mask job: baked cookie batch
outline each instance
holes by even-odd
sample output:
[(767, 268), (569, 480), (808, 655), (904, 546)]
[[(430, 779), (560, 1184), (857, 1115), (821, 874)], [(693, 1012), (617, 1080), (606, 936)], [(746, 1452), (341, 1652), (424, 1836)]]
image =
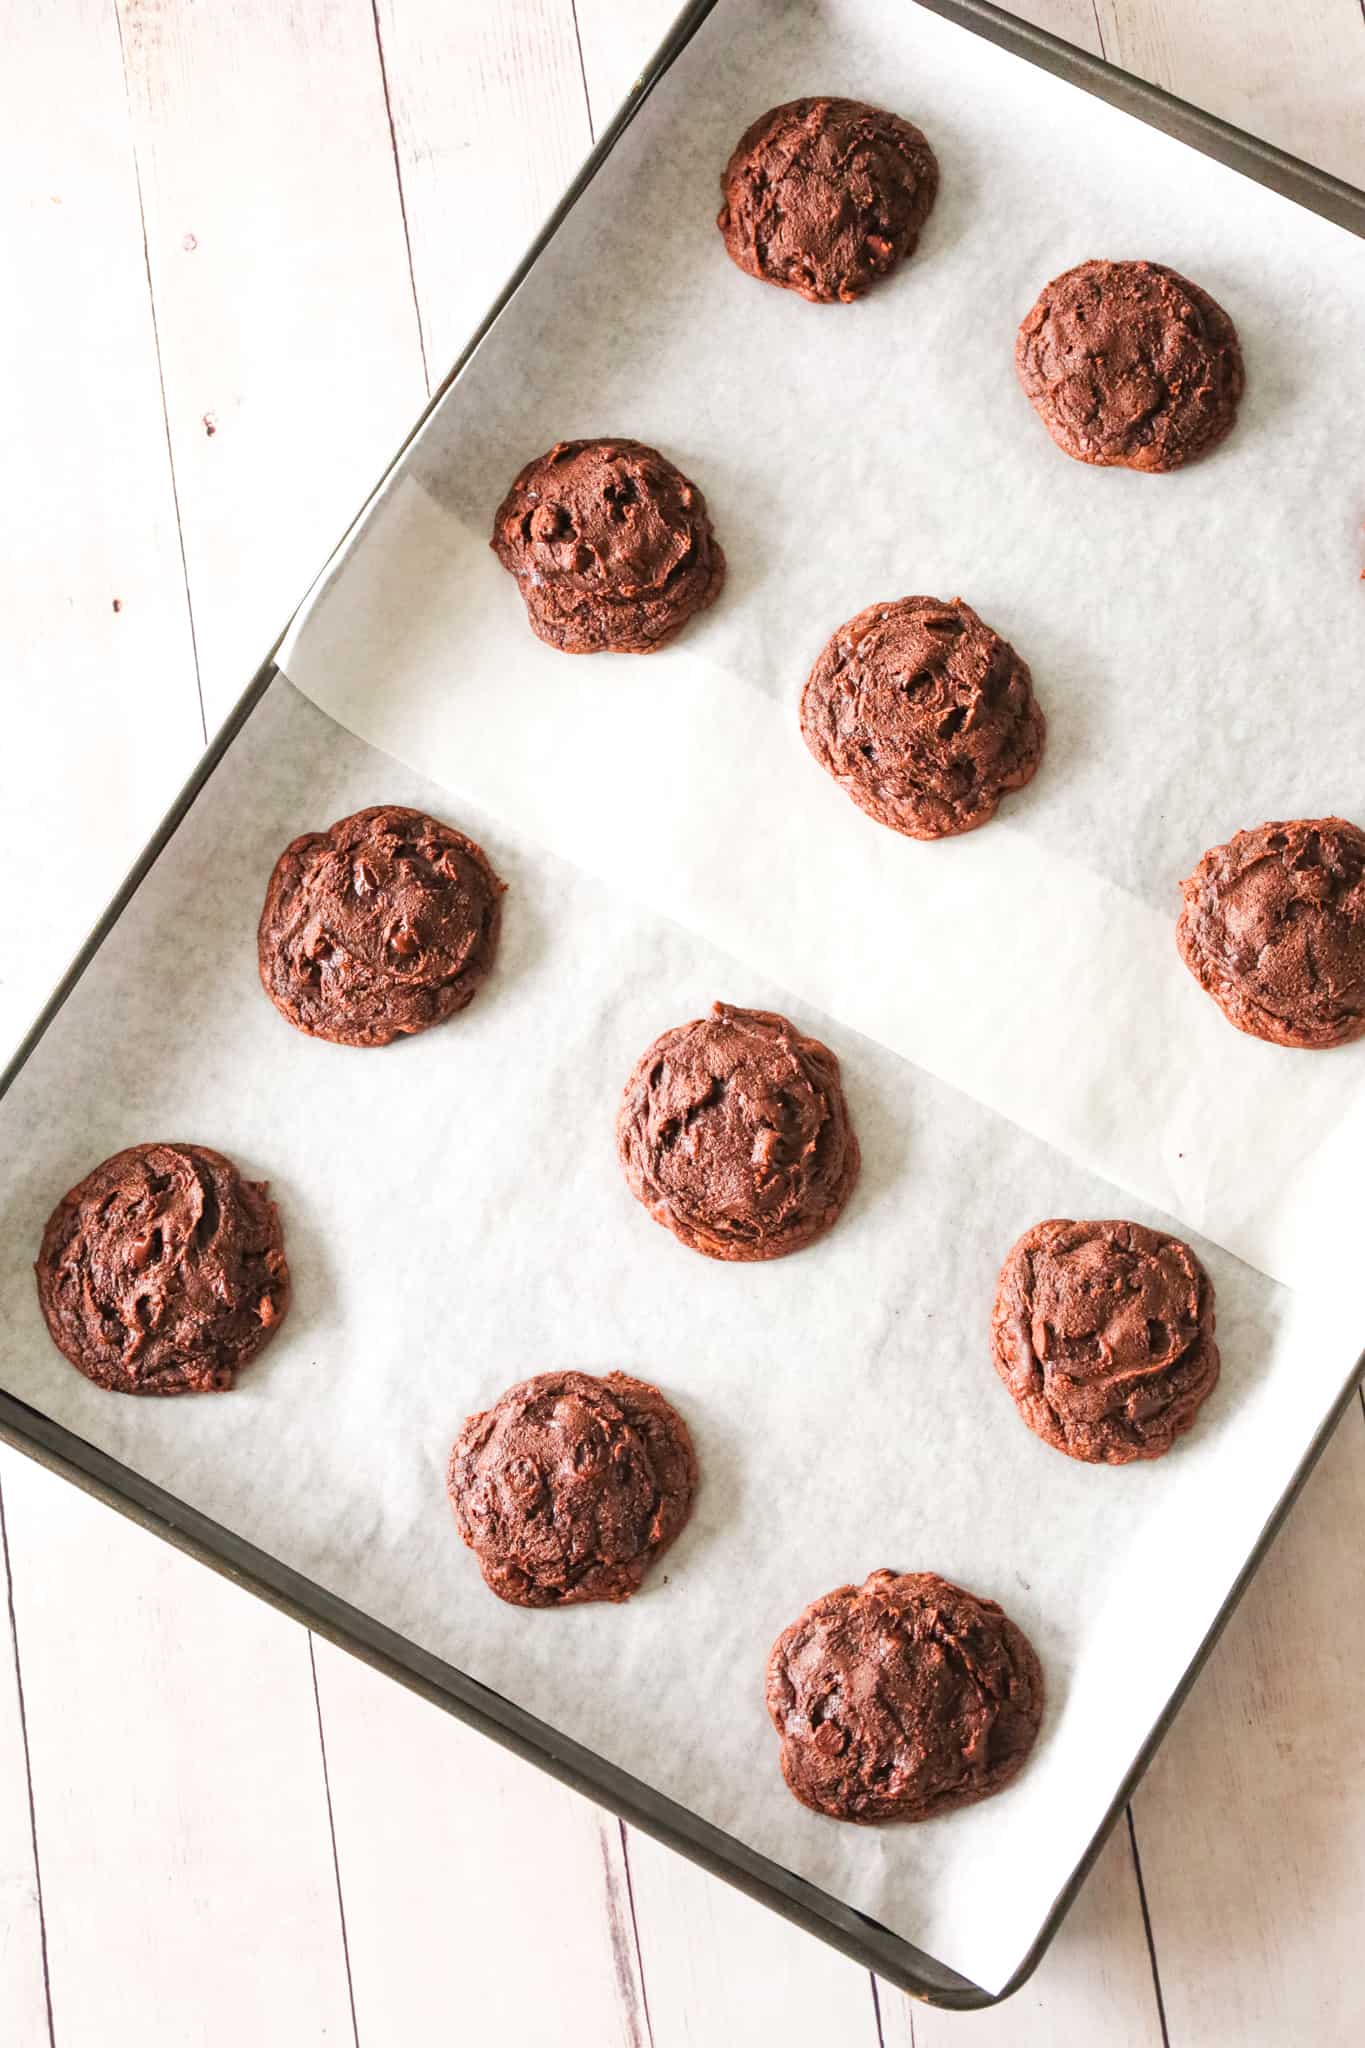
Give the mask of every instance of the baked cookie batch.
[[(815, 1599), (775, 1641), (765, 1689), (788, 1788), (818, 1815), (862, 1823), (925, 1819), (1000, 1791), (1025, 1763), (1043, 1717), (1044, 1677), (1031, 1643), (1000, 1607), (929, 1572), (880, 1572)], [(101, 1389), (142, 1395), (226, 1390), (281, 1323), (291, 1291), (278, 1216), (266, 1190), (207, 1147), (159, 1142), (129, 1147), (95, 1168), (53, 1210), (36, 1263), (39, 1301), (55, 1345)], [(615, 1130), (628, 1190), (683, 1246), (718, 1261), (761, 1262), (802, 1250), (834, 1226), (858, 1182), (859, 1150), (834, 1053), (781, 1015), (721, 1004), (649, 1045), (625, 1085)], [(353, 1048), (376, 1048), (442, 1023), (473, 1001), (495, 964), (504, 887), (481, 848), (458, 830), (415, 810), (381, 804), (292, 841), (269, 877), (257, 940), (261, 983), (274, 1006), (299, 1032)], [(462, 1426), (446, 1481), (456, 1523), (495, 1595), (531, 1609), (629, 1598), (687, 1521), (699, 1477), (687, 1423), (655, 1387), (626, 1375), (562, 1371), (524, 1380)], [(1027, 1428), (1073, 1460), (1117, 1466), (1161, 1456), (1190, 1428), (1219, 1378), (1212, 1283), (1186, 1243), (1130, 1221), (1049, 1219), (1029, 1228), (1004, 1257), (989, 1326), (993, 1366)], [(811, 755), (871, 820), (914, 839), (939, 839), (980, 828), (1039, 768), (1046, 730), (1026, 660), (963, 600), (915, 596), (872, 603), (831, 634), (801, 692), (799, 722)], [(496, 512), (491, 547), (517, 583), (533, 632), (565, 653), (653, 652), (717, 599), (726, 569), (702, 492), (658, 450), (630, 438), (564, 441), (522, 467)], [(1024, 391), (1057, 446), (1077, 461), (1163, 474), (1209, 454), (1233, 428), (1244, 372), (1233, 322), (1202, 289), (1157, 263), (1087, 261), (1049, 282), (1019, 328), (1015, 364)], [(1365, 1035), (1365, 832), (1334, 817), (1260, 825), (1207, 852), (1183, 885), (1178, 947), (1188, 969), (1238, 1029), (1282, 1047), (1325, 1049)], [(805, 98), (769, 110), (744, 133), (724, 169), (718, 229), (740, 271), (820, 304), (855, 302), (912, 254), (938, 191), (938, 162), (920, 129), (894, 114), (843, 98)]]

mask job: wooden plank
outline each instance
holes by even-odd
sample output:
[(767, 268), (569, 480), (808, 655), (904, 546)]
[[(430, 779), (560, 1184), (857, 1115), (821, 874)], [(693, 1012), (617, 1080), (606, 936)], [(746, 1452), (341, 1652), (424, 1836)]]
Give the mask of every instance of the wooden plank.
[(1096, 10), (1096, 0), (1016, 0), (1008, 11), (1094, 54), (1102, 54), (1102, 37)]
[(235, 0), (232, 6), (195, 6), (176, 0), (119, 0), (130, 107), (141, 178), (172, 445), (209, 728), (221, 721), (410, 424), (424, 396), (421, 360), (370, 0)]
[(36, 2045), (51, 2040), (45, 1988), (44, 1930), (30, 1807), (27, 1740), (12, 1622), (7, 1547), (4, 1542), (3, 1493), (0, 1489), (0, 2041)]
[(1360, 1674), (1365, 1665), (1365, 1600), (1362, 1596), (1361, 1536), (1365, 1526), (1365, 1422), (1357, 1405), (1346, 1418), (1135, 1798), (1135, 1816), (1171, 2038), (1180, 2048), (1281, 2048), (1287, 2043), (1343, 2044), (1365, 2038), (1365, 1975), (1361, 1966), (1361, 1902), (1365, 1895), (1365, 1724), (1360, 1711)]
[(1085, 2048), (1101, 2040), (1106, 2048), (1162, 2048), (1162, 2029), (1126, 1823), (1121, 1823), (1106, 1845), (1079, 1898), (1037, 1972), (1017, 1994), (998, 2007), (974, 2014), (947, 2013), (913, 2004), (888, 1985), (878, 1986), (884, 2048), (961, 2048)]
[(595, 133), (601, 134), (647, 60), (662, 43), (681, 10), (679, 0), (572, 0)]
[(878, 2048), (877, 2019), (868, 1972), (637, 1830), (626, 1831), (631, 1883), (654, 2048), (709, 2048), (727, 2041), (838, 2044), (838, 2048)]
[(4, 194), (4, 315), (0, 322), (0, 468), (8, 508), (0, 583), (3, 594), (5, 743), (0, 749), (0, 869), (35, 884), (41, 848), (42, 887), (7, 887), (0, 903), (0, 1066), (24, 1033), (192, 765), (201, 727), (116, 24), (103, 0), (31, 0), (10, 28), (0, 69), (0, 189)]
[(570, 0), (486, 0), (478, 7), (414, 5), (411, 0), (377, 0), (389, 101), (427, 359), (433, 381), (439, 380), (487, 311), (586, 152), (591, 139)]
[(591, 2043), (593, 2048), (644, 2048), (649, 2037), (618, 1824), (598, 1809), (345, 1654), (318, 1641), (316, 1659), (359, 2037), (365, 2048), (406, 2048), (425, 2041)]
[(1349, 181), (1365, 187), (1365, 123), (1361, 111), (1361, 79), (1365, 58), (1365, 13), (1357, 0), (1309, 0), (1309, 4), (1285, 5), (1282, 0), (1243, 0), (1237, 6), (1191, 6), (1188, 0), (1094, 0), (1108, 59)]
[(11, 1451), (0, 1458), (28, 1731), (56, 2039), (63, 2048), (198, 2048), (240, 2041), (335, 2047), (353, 2038), (307, 1636), (276, 1613)]
[[(192, 765), (203, 731), (117, 16), (102, 0), (35, 0), (0, 65), (0, 154), (5, 202), (7, 315), (0, 327), (0, 372), (13, 402), (0, 409), (0, 463), (12, 506), (4, 555), (7, 741), (0, 753), (0, 855), (9, 874), (32, 873), (33, 848), (43, 846), (43, 890), (7, 890), (0, 914), (0, 1043), (7, 1055)], [(275, 1619), (9, 1453), (4, 1462), (44, 1872), (53, 1887), (50, 1952), (63, 2043), (171, 2042), (240, 2038), (340, 2039), (349, 2022), (317, 1747), (306, 1658), (288, 1657)], [(0, 2038), (26, 2047), (48, 2037), (24, 1753), (7, 1617), (0, 1635)]]

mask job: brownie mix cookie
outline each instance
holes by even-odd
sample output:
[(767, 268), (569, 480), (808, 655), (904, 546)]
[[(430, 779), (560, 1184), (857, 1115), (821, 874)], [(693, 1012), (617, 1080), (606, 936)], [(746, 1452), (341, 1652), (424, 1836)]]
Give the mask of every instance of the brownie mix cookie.
[(822, 303), (855, 300), (913, 252), (938, 190), (938, 165), (921, 130), (892, 113), (846, 98), (804, 98), (773, 108), (753, 123), (740, 139), (721, 176), (723, 203), (717, 221), (730, 257), (745, 273)]
[(278, 1215), (264, 1184), (244, 1181), (230, 1161), (204, 1146), (152, 1142), (128, 1148), (102, 1162), (62, 1199), (48, 1220), (35, 1270), (40, 1304), (55, 1345), (86, 1377), (105, 1390), (151, 1396), (227, 1390), (276, 1329), (289, 1304), (290, 1286)]
[(693, 615), (713, 603), (724, 581), (725, 563), (701, 491), (655, 448), (630, 439), (564, 441), (522, 468), (497, 512), (491, 544), (504, 568), (516, 577), (533, 631), (551, 646), (569, 653), (650, 653), (672, 639)]
[(970, 831), (993, 817), (1002, 795), (1031, 781), (1042, 755), (1046, 723), (1034, 698), (1028, 665), (962, 601), (917, 596), (870, 606), (840, 628), (829, 641), (806, 681), (799, 710), (803, 735), (813, 756), (863, 810), (879, 822), (914, 838), (932, 839)]
[(460, 1534), (476, 1554), (488, 1587), (511, 1604), (533, 1607), (559, 1606), (597, 1600), (623, 1601), (637, 1591), (648, 1568), (680, 1532), (689, 1516), (699, 1476), (688, 1428), (658, 1389), (615, 1371), (602, 1378), (568, 1371), (542, 1374), (509, 1389), (490, 1410), (468, 1418), (451, 1452), (446, 1485)]
[(1162, 1456), (1190, 1426), (1219, 1378), (1219, 1354), (1214, 1339), (1214, 1297), (1210, 1280), (1189, 1246), (1172, 1236), (1128, 1222), (1054, 1219), (1035, 1225), (1014, 1244), (1001, 1269), (991, 1322), (995, 1368), (1028, 1426), (1053, 1447), (1083, 1462), (1121, 1464)]
[(486, 979), (496, 954), (504, 888), (481, 848), (465, 835), (414, 809), (379, 805), (342, 819), (322, 833), (304, 834), (284, 849), (270, 879), (258, 932), (258, 959), (262, 985), (283, 1017), (307, 1035), (354, 1047), (376, 1047), (424, 1030), (466, 1007)]
[(1244, 1032), (1282, 1046), (1311, 1050), (1332, 1047), (1365, 1035), (1365, 832), (1340, 818), (1264, 823), (1207, 852), (1182, 886), (1183, 908), (1177, 927), (1177, 944), (1187, 967), (1234, 1025)]
[(1209, 452), (1232, 429), (1245, 378), (1236, 330), (1226, 313), (1200, 288), (1163, 265), (1141, 261), (1089, 261), (1048, 283), (1017, 333), (1016, 364), (1022, 387), (1060, 449), (1081, 462), (1156, 472), (1171, 471)]
[(930, 1573), (900, 1574), (882, 1570), (818, 1599), (778, 1637), (767, 1662), (767, 1709), (781, 1740), (781, 1768), (789, 1788), (802, 1804), (832, 1819), (865, 1823), (923, 1820), (999, 1792), (1019, 1773), (1035, 1741), (1045, 1704), (1041, 1665), (1028, 1639), (997, 1605)]
[(630, 1191), (682, 1243), (714, 1259), (760, 1261), (799, 1250), (831, 1228), (856, 1183), (860, 1160), (833, 1052), (779, 1015), (717, 1004), (710, 1016), (666, 1032), (643, 1054), (626, 1087), (617, 1119), (617, 1149)]

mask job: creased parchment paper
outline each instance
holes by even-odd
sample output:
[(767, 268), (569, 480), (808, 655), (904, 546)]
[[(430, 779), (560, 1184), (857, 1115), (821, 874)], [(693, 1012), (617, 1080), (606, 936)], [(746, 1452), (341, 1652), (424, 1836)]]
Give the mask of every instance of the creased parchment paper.
[[(1326, 1059), (1296, 1058), (1233, 1033), (1179, 964), (1171, 935), (1180, 882), (1206, 847), (1268, 817), (1365, 813), (1365, 590), (1358, 581), (1365, 486), (1365, 242), (911, 4), (872, 0), (718, 7), (670, 72), (435, 417), (285, 646), (286, 672), (334, 716), (653, 908), (660, 909), (1288, 1282), (1319, 1252), (1323, 1217), (1350, 1214), (1344, 1163), (1365, 1143), (1365, 1043)], [(1050, 730), (1040, 775), (979, 835), (926, 847), (874, 829), (806, 755), (795, 717), (801, 682), (831, 630), (868, 603), (913, 592), (963, 596), (1029, 660)], [(597, 432), (655, 441), (703, 486), (731, 568), (723, 598), (674, 647), (648, 659), (570, 660), (532, 640), (514, 587), (486, 546), (496, 504), (522, 462), (557, 440)], [(1014, 331), (1048, 277), (1092, 255), (1158, 257), (1195, 278), (1233, 314), (1247, 359), (1247, 393), (1234, 434), (1213, 459), (1171, 478), (1089, 469), (1056, 451), (1016, 384)], [(868, 97), (917, 119), (940, 155), (942, 192), (912, 264), (858, 306), (818, 308), (736, 272), (714, 227), (718, 165), (763, 106), (816, 89)], [(1350, 1111), (1355, 1134), (1327, 1144)]]
[[(274, 685), (0, 1110), (0, 1374), (6, 1387), (272, 1553), (993, 1989), (1018, 1963), (1210, 1618), (1353, 1355), (1350, 1326), (1313, 1328), (1290, 1292), (1208, 1244), (1226, 1376), (1193, 1437), (1162, 1463), (1118, 1473), (1073, 1465), (1024, 1430), (989, 1365), (987, 1314), (999, 1257), (1023, 1227), (1049, 1213), (1163, 1218), (1022, 1130), (735, 961), (354, 740), (281, 681)], [(767, 1647), (808, 1598), (881, 1565), (932, 1568), (1002, 1600), (1039, 1647), (1050, 1700), (1038, 1751), (1013, 1790), (965, 1813), (912, 1828), (846, 1829), (799, 1808), (783, 1786), (761, 1696)], [(50, 1206), (93, 1162), (152, 1134), (208, 1142), (272, 1185), (283, 1219), (296, 1299), (281, 1333), (228, 1397), (139, 1402), (95, 1390), (50, 1347), (29, 1268)], [(659, 1030), (704, 1008), (713, 995), (788, 1010), (838, 1049), (866, 1164), (855, 1198), (827, 1240), (794, 1258), (746, 1269), (697, 1258), (651, 1222), (625, 1190), (611, 1139), (615, 1099), (636, 1056)], [(662, 1384), (693, 1427), (703, 1476), (694, 1522), (629, 1606), (527, 1614), (490, 1596), (447, 1511), (442, 1469), (459, 1422), (517, 1377), (553, 1366), (635, 1371)], [(255, 924), (273, 857), (294, 832), (376, 800), (424, 804), (476, 834), (509, 884), (499, 968), (466, 1015), (405, 1045), (367, 1054), (305, 1040), (278, 1018), (256, 982)]]
[[(1354, 580), (1365, 275), (1352, 239), (910, 7), (832, 4), (718, 9), (325, 580), (285, 652), (291, 676), (361, 740), (277, 682), (0, 1110), (0, 1376), (11, 1391), (721, 1826), (996, 1990), (1026, 1952), (1352, 1365), (1359, 1317), (1312, 1273), (1337, 1226), (1361, 1050), (1300, 1057), (1240, 1040), (1189, 983), (1172, 949), (1173, 885), (1206, 844), (1263, 815), (1361, 809), (1361, 606)], [(1034, 1761), (1002, 1798), (916, 1828), (844, 1829), (799, 1809), (782, 1787), (760, 1690), (770, 1640), (810, 1597), (879, 1566), (935, 1569), (1002, 1600), (1040, 1649), (1050, 1705)], [(289, 1323), (230, 1398), (161, 1404), (100, 1395), (49, 1347), (28, 1268), (52, 1202), (99, 1157), (149, 1135), (200, 1139), (273, 1183), (297, 1284)], [(645, 1044), (718, 998), (785, 1009), (839, 1052), (866, 1165), (856, 1198), (827, 1241), (790, 1260), (733, 1269), (685, 1253), (630, 1201), (611, 1144), (618, 1089)], [(629, 1607), (528, 1615), (495, 1602), (450, 1524), (441, 1473), (458, 1422), (518, 1376), (553, 1366), (622, 1367), (661, 1383), (694, 1427), (704, 1479), (694, 1523)], [(371, 801), (422, 803), (479, 837), (510, 886), (499, 970), (466, 1016), (382, 1055), (343, 1051), (291, 1033), (258, 990), (253, 935), (267, 873), (289, 837)], [(1216, 1283), (1224, 1379), (1192, 1437), (1157, 1465), (1114, 1473), (1070, 1464), (1024, 1430), (990, 1370), (986, 1323), (998, 1261), (1021, 1229), (1049, 1214), (1124, 1215), (1191, 1233)], [(799, 682), (828, 631), (866, 601), (913, 590), (963, 594), (1030, 659), (1052, 733), (1037, 783), (972, 840), (920, 848), (863, 820), (806, 759), (794, 727)], [(573, 661), (538, 647), (484, 541), (500, 491), (524, 458), (560, 436), (609, 430), (656, 440), (704, 485), (732, 566), (724, 599), (675, 649), (642, 661)], [(1167, 480), (1083, 471), (1057, 455), (1012, 384), (1012, 330), (1046, 276), (1093, 253), (1153, 254), (1189, 270), (1234, 312), (1248, 353), (1249, 393), (1236, 437), (1201, 469)], [(740, 277), (711, 227), (717, 165), (761, 106), (813, 88), (867, 94), (921, 121), (942, 158), (944, 191), (915, 263), (861, 307), (820, 311)]]

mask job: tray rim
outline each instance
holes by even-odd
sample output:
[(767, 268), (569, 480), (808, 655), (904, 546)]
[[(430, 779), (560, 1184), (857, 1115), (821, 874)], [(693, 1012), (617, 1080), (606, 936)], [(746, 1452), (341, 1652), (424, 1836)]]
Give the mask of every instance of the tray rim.
[[(1274, 1505), (1202, 1641), (1122, 1779), (1119, 1788), (1019, 1967), (994, 1995), (832, 1895), (805, 1881), (258, 1548), (26, 1403), (0, 1389), (0, 1438), (146, 1529), (725, 1880), (916, 1998), (947, 2009), (983, 2009), (1012, 1996), (1036, 1970), (1086, 1877), (1365, 1376), (1362, 1350), (1285, 1490)], [(658, 83), (704, 21), (725, 0), (689, 0), (493, 304), (395, 452), (66, 972), (0, 1075), (2, 1101), (275, 678), (289, 682), (275, 659), (294, 621), (405, 454)], [(983, 0), (908, 0), (1165, 132), (1365, 239), (1365, 192)]]

